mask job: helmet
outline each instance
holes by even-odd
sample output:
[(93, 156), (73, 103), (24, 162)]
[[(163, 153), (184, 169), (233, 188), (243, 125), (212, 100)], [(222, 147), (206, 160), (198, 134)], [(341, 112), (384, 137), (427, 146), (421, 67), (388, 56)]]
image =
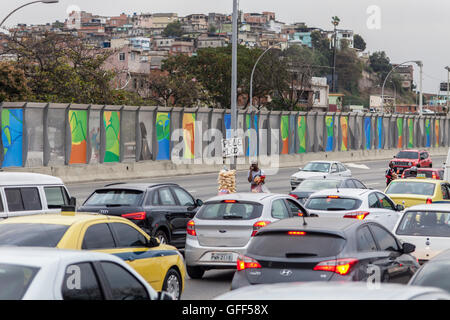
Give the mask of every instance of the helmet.
[(417, 167), (414, 166), (410, 168), (410, 172), (413, 173), (417, 173)]

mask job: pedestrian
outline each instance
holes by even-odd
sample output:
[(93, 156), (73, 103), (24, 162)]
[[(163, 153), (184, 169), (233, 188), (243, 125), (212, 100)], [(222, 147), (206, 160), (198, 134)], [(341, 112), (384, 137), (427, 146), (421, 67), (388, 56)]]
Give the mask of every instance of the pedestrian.
[(252, 185), (250, 186), (251, 192), (262, 192), (262, 185), (264, 182), (264, 172), (259, 168), (258, 163), (257, 161), (253, 161), (251, 164), (248, 176), (248, 182)]
[(395, 171), (394, 166), (392, 162), (390, 162), (389, 165), (389, 169), (387, 170), (385, 175), (387, 180), (386, 182), (386, 186), (388, 186), (392, 180), (394, 180), (398, 178), (398, 176), (396, 172)]

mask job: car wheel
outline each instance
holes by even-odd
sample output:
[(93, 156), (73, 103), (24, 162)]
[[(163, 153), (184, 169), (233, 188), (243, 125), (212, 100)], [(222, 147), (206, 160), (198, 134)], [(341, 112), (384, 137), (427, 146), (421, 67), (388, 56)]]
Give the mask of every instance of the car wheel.
[(429, 167), (432, 168), (433, 165), (432, 164), (431, 162)]
[(155, 233), (155, 237), (159, 240), (160, 244), (167, 244), (168, 242), (168, 237), (164, 231), (160, 230), (159, 230)]
[(186, 271), (190, 278), (195, 279), (201, 279), (203, 276), (205, 271), (204, 269), (200, 267), (190, 266), (186, 266)]
[(174, 297), (175, 300), (179, 300), (181, 296), (182, 286), (182, 282), (180, 274), (175, 270), (174, 269), (170, 269), (167, 273), (166, 277), (165, 278), (163, 286), (162, 291), (166, 292), (170, 294)]

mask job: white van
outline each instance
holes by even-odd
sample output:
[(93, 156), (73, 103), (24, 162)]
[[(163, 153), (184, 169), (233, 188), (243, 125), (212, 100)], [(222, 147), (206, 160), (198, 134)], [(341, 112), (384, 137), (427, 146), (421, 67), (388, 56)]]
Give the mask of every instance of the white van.
[(63, 182), (60, 178), (47, 175), (31, 173), (0, 172), (0, 219), (9, 217), (29, 215), (45, 213), (59, 213), (63, 208), (66, 210), (71, 209), (75, 210), (76, 203), (76, 199), (70, 196), (68, 191)]

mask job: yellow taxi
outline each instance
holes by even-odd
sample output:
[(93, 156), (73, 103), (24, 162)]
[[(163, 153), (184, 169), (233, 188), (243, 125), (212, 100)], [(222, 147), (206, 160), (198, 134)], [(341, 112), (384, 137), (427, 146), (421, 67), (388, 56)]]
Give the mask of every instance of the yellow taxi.
[(405, 208), (420, 204), (443, 203), (450, 203), (450, 184), (447, 182), (442, 180), (430, 179), (418, 177), (418, 178), (397, 179), (392, 181), (385, 190), (385, 193), (397, 204), (404, 205)]
[(178, 300), (184, 288), (185, 274), (184, 259), (177, 249), (171, 245), (160, 244), (156, 238), (152, 238), (136, 225), (125, 218), (85, 213), (64, 212), (57, 214), (42, 214), (10, 218), (0, 221), (0, 246), (54, 247), (63, 249), (90, 250), (112, 254), (121, 258), (131, 266), (158, 292), (164, 291), (171, 294)]

